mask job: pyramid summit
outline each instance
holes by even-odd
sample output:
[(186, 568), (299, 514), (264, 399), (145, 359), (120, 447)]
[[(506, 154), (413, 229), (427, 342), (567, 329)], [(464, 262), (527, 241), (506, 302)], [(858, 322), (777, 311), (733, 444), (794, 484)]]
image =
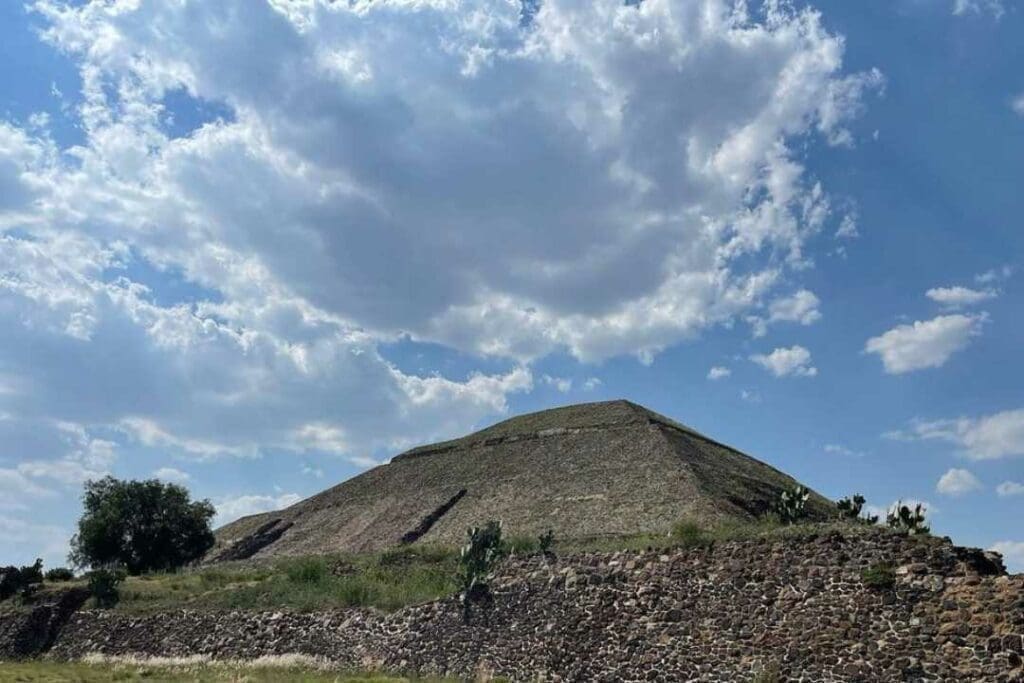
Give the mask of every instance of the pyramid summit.
[[(217, 544), (208, 556), (210, 561), (379, 550), (411, 543), (456, 544), (463, 539), (467, 527), (492, 519), (501, 519), (510, 535), (535, 535), (552, 528), (558, 538), (595, 538), (668, 531), (682, 517), (709, 523), (727, 520), (750, 521), (766, 513), (781, 491), (799, 482), (766, 464), (675, 421), (629, 401), (619, 400), (566, 406), (518, 416), (457, 439), (414, 448), (377, 467), (282, 510), (245, 517), (217, 530)], [(834, 509), (826, 499), (814, 493), (807, 504), (811, 517), (824, 518)]]

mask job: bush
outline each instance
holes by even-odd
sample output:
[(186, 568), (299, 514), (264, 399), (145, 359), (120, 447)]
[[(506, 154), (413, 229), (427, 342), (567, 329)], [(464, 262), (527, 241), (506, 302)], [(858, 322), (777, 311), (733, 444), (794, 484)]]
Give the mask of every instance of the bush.
[(83, 500), (85, 511), (78, 524), (78, 532), (72, 539), (70, 561), (80, 567), (122, 566), (131, 574), (157, 570), (164, 571), (176, 569), (202, 556), (215, 542), (209, 523), (216, 512), (209, 501), (192, 502), (186, 488), (157, 480), (137, 481), (123, 481), (108, 477), (99, 480), (86, 482)]
[(889, 527), (911, 535), (930, 534), (930, 527), (926, 521), (926, 508), (920, 503), (916, 504), (913, 510), (900, 501), (889, 511), (886, 522)]
[(704, 529), (695, 522), (691, 520), (681, 520), (672, 528), (672, 537), (684, 547), (690, 548), (705, 545), (708, 541)]
[(319, 584), (328, 576), (329, 572), (326, 561), (321, 558), (311, 557), (309, 558), (302, 558), (294, 563), (289, 565), (286, 570), (286, 574), (290, 582), (300, 584)]
[(538, 551), (538, 543), (537, 539), (527, 536), (513, 536), (502, 542), (502, 548), (503, 554), (512, 555), (530, 555)]
[(872, 525), (876, 524), (879, 519), (877, 515), (860, 516), (866, 500), (861, 494), (857, 493), (851, 498), (848, 497), (840, 499), (836, 504), (839, 512), (840, 519), (850, 520)]
[(120, 598), (119, 586), (127, 576), (127, 572), (123, 569), (118, 567), (107, 567), (93, 570), (87, 574), (88, 586), (98, 608), (112, 608), (119, 602)]
[(801, 485), (797, 485), (794, 489), (781, 491), (777, 502), (775, 506), (775, 512), (779, 517), (781, 522), (785, 524), (794, 524), (807, 516), (806, 503), (809, 498), (809, 491)]
[(864, 569), (861, 574), (863, 582), (870, 588), (878, 590), (890, 590), (895, 584), (895, 571), (891, 564), (886, 562), (881, 562)]
[(65, 582), (73, 580), (75, 577), (74, 573), (71, 569), (64, 567), (56, 567), (45, 572), (45, 579), (49, 582)]
[(461, 591), (464, 623), (469, 623), (471, 615), (471, 607), (475, 602), (484, 606), (485, 620), (493, 601), (488, 582), (489, 576), (505, 553), (505, 549), (502, 539), (502, 526), (500, 521), (490, 521), (483, 527), (473, 527), (467, 530), (468, 541), (460, 551), (458, 581)]
[(554, 554), (553, 550), (554, 538), (553, 530), (549, 529), (538, 537), (538, 550), (546, 557), (552, 557)]
[(42, 565), (42, 560), (38, 558), (33, 565), (18, 567), (12, 566), (0, 567), (0, 602), (18, 594), (25, 594), (31, 592), (43, 582)]

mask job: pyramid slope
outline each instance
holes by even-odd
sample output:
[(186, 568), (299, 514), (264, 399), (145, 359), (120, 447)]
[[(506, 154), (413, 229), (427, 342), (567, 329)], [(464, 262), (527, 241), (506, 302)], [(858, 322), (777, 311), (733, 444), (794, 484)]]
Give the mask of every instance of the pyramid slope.
[[(244, 518), (219, 530), (212, 558), (263, 557), (377, 550), (410, 542), (453, 544), (461, 541), (467, 527), (491, 519), (502, 519), (509, 533), (535, 535), (551, 527), (560, 538), (585, 538), (665, 531), (683, 516), (710, 522), (725, 519), (750, 520), (765, 512), (781, 490), (798, 483), (780, 471), (627, 400), (560, 407), (513, 418), (458, 439), (413, 449), (380, 466), (283, 510)], [(816, 494), (809, 505), (813, 516), (825, 517), (833, 506)]]

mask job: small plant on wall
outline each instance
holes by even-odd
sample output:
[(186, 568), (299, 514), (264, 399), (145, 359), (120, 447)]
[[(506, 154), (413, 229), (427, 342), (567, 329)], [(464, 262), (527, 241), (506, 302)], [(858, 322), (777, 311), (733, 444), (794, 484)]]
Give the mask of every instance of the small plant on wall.
[(484, 615), (485, 623), (489, 621), (489, 614), (494, 602), (488, 581), (492, 572), (505, 554), (505, 550), (502, 538), (502, 525), (500, 521), (490, 521), (482, 527), (472, 527), (467, 532), (467, 543), (462, 547), (459, 558), (459, 571), (458, 578), (460, 587), (464, 623), (470, 623), (473, 606), (480, 607)]

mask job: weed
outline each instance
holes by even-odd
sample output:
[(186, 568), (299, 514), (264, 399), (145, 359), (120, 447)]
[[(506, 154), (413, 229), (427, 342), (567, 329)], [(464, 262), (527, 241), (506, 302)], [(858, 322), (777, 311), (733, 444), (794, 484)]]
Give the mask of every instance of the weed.
[(891, 563), (885, 562), (878, 562), (861, 571), (861, 577), (865, 585), (875, 590), (891, 590), (895, 584), (895, 572)]

